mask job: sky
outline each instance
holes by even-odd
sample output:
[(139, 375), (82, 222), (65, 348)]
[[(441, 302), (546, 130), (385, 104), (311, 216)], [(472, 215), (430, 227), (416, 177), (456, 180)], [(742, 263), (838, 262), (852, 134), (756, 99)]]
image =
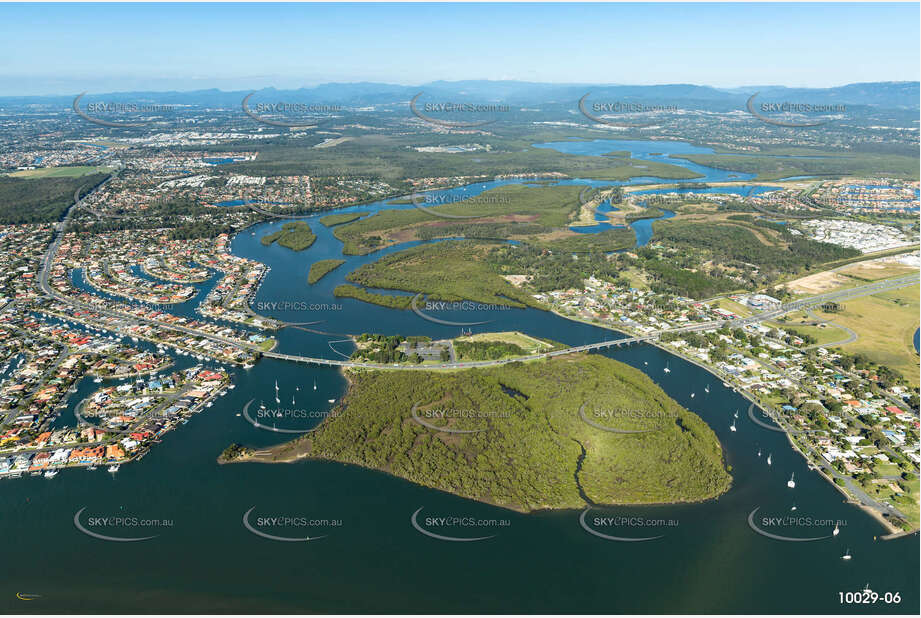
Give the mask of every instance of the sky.
[(826, 87), (862, 81), (919, 81), (919, 4), (844, 3), (786, 4), (96, 4), (0, 4), (0, 96), (151, 90), (294, 88), (328, 82), (370, 81), (412, 85), (438, 80), (490, 79), (566, 83), (631, 84), (689, 83), (722, 87), (765, 85)]

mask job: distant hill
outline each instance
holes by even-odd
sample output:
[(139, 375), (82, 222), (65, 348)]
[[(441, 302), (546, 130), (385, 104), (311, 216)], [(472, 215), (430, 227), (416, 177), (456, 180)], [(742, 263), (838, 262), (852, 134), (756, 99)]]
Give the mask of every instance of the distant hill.
[[(306, 88), (283, 90), (271, 88), (257, 90), (253, 100), (336, 104), (348, 107), (397, 104), (404, 103), (420, 92), (424, 92), (427, 100), (446, 100), (480, 102), (501, 102), (512, 105), (531, 106), (570, 104), (590, 92), (592, 101), (641, 101), (647, 104), (672, 104), (691, 108), (736, 109), (752, 94), (760, 91), (759, 100), (822, 103), (837, 103), (856, 106), (872, 106), (884, 109), (919, 109), (921, 82), (879, 82), (851, 84), (829, 88), (790, 88), (782, 86), (755, 86), (726, 89), (691, 84), (635, 85), (588, 84), (555, 84), (515, 81), (468, 80), (464, 81), (439, 81), (410, 86), (371, 82), (327, 83)], [(250, 91), (224, 91), (215, 89), (189, 91), (90, 93), (86, 100), (182, 105), (229, 108), (237, 107)], [(17, 107), (28, 105), (58, 107), (69, 106), (78, 92), (71, 95), (36, 97), (0, 97), (0, 107)]]

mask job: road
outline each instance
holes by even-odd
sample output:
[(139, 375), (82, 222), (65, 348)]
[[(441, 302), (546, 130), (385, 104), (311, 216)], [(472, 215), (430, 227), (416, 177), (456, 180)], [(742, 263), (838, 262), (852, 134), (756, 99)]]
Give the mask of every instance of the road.
[[(689, 326), (657, 331), (648, 335), (616, 339), (539, 354), (496, 360), (459, 363), (449, 362), (438, 365), (409, 365), (372, 363), (312, 357), (274, 352), (262, 352), (264, 357), (296, 362), (319, 365), (381, 369), (418, 370), (447, 369), (496, 366), (513, 362), (536, 360), (574, 353), (627, 345), (657, 339), (661, 334), (702, 331), (726, 326), (733, 327), (774, 319), (789, 312), (803, 309), (831, 301), (837, 301), (918, 284), (918, 275), (908, 275), (887, 280), (874, 282), (850, 289), (828, 292), (782, 305), (777, 308), (750, 317), (707, 322)], [(75, 195), (75, 202), (66, 212), (54, 234), (54, 238), (43, 260), (39, 278), (40, 289), (47, 295), (70, 306), (125, 320), (134, 323), (145, 323), (165, 329), (205, 338), (220, 343), (252, 351), (259, 351), (259, 346), (229, 339), (178, 325), (173, 325), (115, 310), (104, 309), (75, 300), (57, 292), (48, 283), (52, 263), (67, 225), (75, 208), (79, 208), (82, 201), (78, 191)], [(97, 190), (114, 178), (114, 174), (93, 190)]]
[[(869, 495), (848, 475), (841, 474), (833, 467), (810, 445), (794, 444), (798, 448), (803, 445), (813, 457), (805, 457), (809, 463), (815, 466), (820, 466), (823, 472), (833, 479), (840, 479), (849, 491), (849, 495), (855, 497), (861, 504), (875, 509), (882, 513), (886, 513), (891, 517), (907, 519), (903, 512), (894, 507), (888, 506), (878, 501)], [(789, 435), (795, 434), (797, 430), (789, 425), (784, 419), (775, 415), (770, 418)], [(752, 402), (748, 412), (750, 416), (756, 404)]]
[(574, 353), (621, 346), (658, 339), (662, 334), (701, 331), (715, 329), (727, 326), (731, 328), (773, 319), (790, 312), (831, 301), (870, 295), (880, 292), (918, 284), (918, 275), (909, 275), (879, 282), (874, 282), (851, 289), (825, 293), (812, 297), (791, 302), (772, 310), (744, 318), (706, 322), (690, 326), (661, 330), (648, 335), (615, 339), (544, 353), (506, 359), (460, 363), (455, 362), (438, 365), (405, 365), (369, 363), (345, 360), (318, 358), (272, 352), (266, 352), (262, 356), (288, 361), (331, 366), (414, 370), (449, 369), (492, 366), (523, 361), (535, 360)]
[(809, 349), (823, 347), (823, 348), (839, 346), (854, 342), (858, 339), (857, 333), (851, 329), (847, 327), (829, 320), (823, 320), (810, 309), (806, 311), (807, 315), (815, 320), (817, 324), (823, 323), (845, 331), (849, 334), (845, 339), (826, 343), (819, 343), (803, 347), (802, 349)]
[[(386, 369), (415, 370), (449, 369), (496, 366), (513, 362), (527, 361), (632, 344), (656, 339), (664, 333), (694, 332), (720, 328), (724, 326), (734, 327), (774, 319), (789, 312), (828, 302), (874, 294), (883, 291), (916, 285), (918, 281), (917, 275), (907, 275), (844, 290), (829, 292), (784, 304), (777, 308), (749, 317), (707, 322), (689, 326), (657, 331), (648, 335), (615, 339), (544, 353), (506, 359), (460, 363), (450, 362), (439, 365), (408, 365), (373, 363), (312, 357), (274, 352), (263, 352), (264, 357), (316, 365)], [(56, 233), (42, 264), (39, 280), (39, 285), (45, 294), (73, 307), (127, 320), (134, 323), (146, 323), (165, 329), (202, 337), (217, 342), (252, 351), (260, 351), (258, 346), (228, 339), (183, 326), (169, 324), (119, 311), (106, 309), (78, 301), (57, 292), (48, 283), (51, 266), (61, 240), (61, 234)], [(61, 230), (65, 229), (72, 210), (68, 210), (61, 225)]]

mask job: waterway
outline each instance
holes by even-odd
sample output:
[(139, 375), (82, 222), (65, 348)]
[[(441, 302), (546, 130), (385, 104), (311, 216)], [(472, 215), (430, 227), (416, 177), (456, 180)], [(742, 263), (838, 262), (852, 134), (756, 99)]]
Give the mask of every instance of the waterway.
[[(275, 407), (276, 383), (281, 405), (325, 413), (343, 396), (347, 383), (338, 370), (264, 359), (251, 369), (233, 368), (235, 390), (170, 434), (144, 458), (113, 475), (103, 471), (66, 470), (52, 480), (36, 477), (0, 480), (0, 519), (4, 526), (0, 610), (9, 613), (263, 612), (552, 613), (864, 613), (865, 607), (840, 605), (838, 593), (870, 587), (877, 592), (900, 592), (900, 605), (874, 605), (873, 612), (918, 613), (918, 536), (880, 542), (882, 527), (806, 466), (782, 433), (761, 428), (747, 417), (748, 402), (703, 369), (645, 343), (603, 353), (645, 372), (671, 396), (707, 421), (720, 440), (734, 483), (729, 493), (703, 504), (606, 508), (589, 514), (671, 520), (675, 525), (640, 528), (625, 525), (600, 531), (626, 537), (665, 535), (659, 540), (620, 543), (593, 536), (580, 527), (578, 510), (518, 514), (415, 485), (383, 473), (335, 463), (312, 461), (279, 465), (249, 464), (218, 466), (216, 456), (233, 441), (261, 448), (291, 437), (252, 426), (241, 413), (249, 401)], [(312, 322), (308, 331), (290, 327), (279, 332), (279, 351), (332, 358), (352, 351), (342, 336), (365, 331), (452, 337), (462, 328), (433, 323), (413, 314), (331, 296), (350, 270), (417, 243), (408, 243), (366, 256), (341, 256), (341, 243), (314, 216), (304, 218), (319, 238), (308, 250), (296, 253), (276, 245), (262, 246), (260, 237), (281, 227), (282, 221), (260, 224), (233, 239), (232, 253), (265, 262), (271, 269), (252, 302), (255, 310), (289, 322)], [(574, 345), (620, 337), (616, 333), (537, 310), (429, 311), (440, 319), (484, 323), (467, 327), (477, 332), (513, 329)], [(757, 518), (790, 515), (841, 521), (839, 536), (811, 542), (783, 542), (755, 534), (746, 519), (758, 507)], [(423, 526), (427, 516), (509, 520), (502, 528), (476, 527), (432, 531), (463, 537), (496, 535), (480, 542), (445, 542), (419, 533), (409, 520), (420, 507)], [(243, 517), (252, 508), (250, 524), (259, 527), (260, 517), (292, 517), (289, 525), (260, 529), (282, 537), (323, 536), (310, 542), (278, 542), (255, 535), (244, 526)], [(334, 257), (347, 262), (312, 286), (305, 282), (310, 263)], [(155, 537), (139, 542), (108, 542), (82, 534), (74, 524), (75, 515), (85, 508), (78, 520), (84, 527), (110, 536)], [(831, 527), (800, 524), (781, 531), (792, 537), (828, 536)], [(101, 525), (102, 517), (157, 519), (162, 525)], [(506, 181), (439, 192), (439, 198), (473, 194)], [(278, 420), (278, 428), (304, 430), (320, 420)], [(341, 521), (341, 525), (300, 526), (296, 519)], [(349, 209), (413, 208), (381, 202)], [(669, 143), (652, 143), (646, 152), (668, 152)], [(32, 601), (17, 600), (16, 593), (40, 595)], [(81, 382), (78, 395), (93, 390)], [(796, 489), (785, 486), (795, 473)], [(203, 295), (214, 280), (200, 286)]]

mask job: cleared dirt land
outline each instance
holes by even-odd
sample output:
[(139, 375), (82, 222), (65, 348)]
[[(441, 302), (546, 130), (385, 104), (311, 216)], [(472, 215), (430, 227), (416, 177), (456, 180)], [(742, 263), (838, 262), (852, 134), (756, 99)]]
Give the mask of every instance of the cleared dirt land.
[(920, 271), (917, 267), (911, 266), (898, 261), (898, 256), (887, 257), (855, 263), (838, 269), (812, 274), (790, 282), (786, 285), (793, 293), (808, 294), (817, 294), (847, 287), (851, 287), (867, 281), (875, 281), (904, 275)]

